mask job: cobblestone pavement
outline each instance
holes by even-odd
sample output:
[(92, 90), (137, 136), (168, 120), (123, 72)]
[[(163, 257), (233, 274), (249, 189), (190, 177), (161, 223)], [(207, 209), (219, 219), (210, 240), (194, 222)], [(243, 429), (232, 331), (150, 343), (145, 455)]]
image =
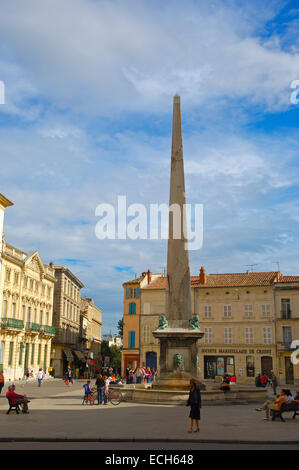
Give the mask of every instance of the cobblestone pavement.
[[(299, 443), (299, 418), (292, 420), (290, 412), (285, 415), (287, 421), (263, 421), (264, 414), (255, 410), (256, 405), (207, 406), (202, 408), (201, 431), (195, 434), (187, 434), (189, 409), (185, 406), (161, 405), (149, 405), (125, 402), (117, 406), (82, 405), (83, 382), (78, 381), (71, 387), (67, 387), (62, 380), (45, 381), (40, 389), (34, 381), (26, 384), (17, 383), (16, 393), (26, 394), (31, 401), (29, 405), (30, 415), (11, 413), (7, 415), (8, 404), (5, 396), (7, 385), (3, 390), (0, 399), (0, 413), (1, 417), (0, 440), (48, 440), (60, 441), (83, 440), (90, 441), (94, 440), (105, 441), (118, 441), (120, 445), (125, 445), (123, 441), (148, 441), (146, 445), (138, 442), (137, 446), (149, 445), (150, 440), (155, 449), (155, 442), (175, 443), (177, 449), (185, 443), (189, 446), (218, 445), (232, 446), (239, 443), (255, 445), (279, 443), (292, 444)], [(85, 445), (99, 447), (107, 444), (103, 442), (95, 444), (90, 443)]]

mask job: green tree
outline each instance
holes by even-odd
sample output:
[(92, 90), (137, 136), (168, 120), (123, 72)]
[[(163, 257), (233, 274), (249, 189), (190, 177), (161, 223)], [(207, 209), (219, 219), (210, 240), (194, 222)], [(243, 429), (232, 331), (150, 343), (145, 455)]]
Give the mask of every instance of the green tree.
[(109, 345), (107, 341), (103, 341), (101, 345), (101, 353), (103, 361), (105, 360), (105, 357), (109, 357), (109, 364), (110, 366), (120, 368), (121, 366), (121, 353), (120, 348), (114, 345), (110, 346)]
[(118, 322), (117, 329), (118, 327), (118, 332), (122, 339), (123, 337), (123, 319), (120, 319)]

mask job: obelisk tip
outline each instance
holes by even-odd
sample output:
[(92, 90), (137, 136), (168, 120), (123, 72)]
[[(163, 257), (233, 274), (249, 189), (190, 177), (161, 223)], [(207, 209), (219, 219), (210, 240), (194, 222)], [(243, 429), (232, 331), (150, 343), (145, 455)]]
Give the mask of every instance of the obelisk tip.
[(179, 94), (175, 94), (173, 99), (174, 103), (180, 103), (180, 95)]

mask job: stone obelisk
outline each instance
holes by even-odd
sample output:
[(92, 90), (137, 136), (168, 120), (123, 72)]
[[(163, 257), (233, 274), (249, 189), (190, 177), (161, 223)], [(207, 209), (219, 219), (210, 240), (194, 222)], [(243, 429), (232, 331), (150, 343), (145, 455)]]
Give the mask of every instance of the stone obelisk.
[(192, 314), (190, 273), (186, 226), (186, 212), (185, 207), (186, 203), (181, 119), (180, 96), (175, 94), (173, 102), (173, 119), (172, 140), (169, 213), (169, 230), (167, 264), (167, 279), (165, 309), (165, 315), (160, 316), (158, 329), (152, 333), (160, 341), (160, 379), (157, 387), (183, 389), (188, 387), (190, 378), (198, 376), (197, 360), (198, 348), (198, 341), (203, 335), (199, 328), (198, 317)]

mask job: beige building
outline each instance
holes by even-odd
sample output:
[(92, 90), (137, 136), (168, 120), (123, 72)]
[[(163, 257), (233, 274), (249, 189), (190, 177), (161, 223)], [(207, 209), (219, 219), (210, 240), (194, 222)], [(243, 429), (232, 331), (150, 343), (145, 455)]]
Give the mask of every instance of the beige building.
[(93, 371), (98, 367), (100, 367), (101, 355), (101, 342), (102, 320), (102, 310), (95, 305), (93, 299), (89, 298), (85, 298), (81, 300), (81, 341), (82, 339), (81, 349), (84, 353), (86, 361), (85, 366), (86, 367)]
[(291, 348), (292, 342), (297, 340), (298, 342), (296, 347), (299, 349), (299, 276), (283, 276), (279, 283), (278, 281), (274, 287), (274, 299), (276, 315), (276, 327), (277, 349), (277, 354), (278, 368), (280, 376), (285, 379), (286, 383), (299, 383), (299, 364), (293, 364), (292, 355), (294, 356), (294, 349)]
[(81, 351), (80, 322), (81, 300), (81, 290), (84, 286), (82, 282), (67, 268), (52, 265), (55, 273), (56, 282), (54, 293), (53, 318), (53, 324), (56, 330), (56, 334), (52, 342), (51, 361), (51, 365), (55, 370), (55, 376), (62, 377), (66, 371), (69, 364), (73, 369), (83, 359), (83, 355)]
[(52, 327), (53, 296), (55, 281), (54, 270), (49, 266), (43, 264), (38, 251), (26, 253), (4, 242), (2, 246), (2, 262), (0, 292), (2, 301), (1, 316), (1, 335), (0, 339), (1, 359), (1, 368), (3, 369), (6, 381), (22, 379), (27, 368), (35, 375), (41, 366), (47, 373), (50, 362), (51, 342), (56, 330)]
[[(199, 377), (206, 382), (213, 381), (225, 373), (236, 374), (238, 383), (254, 384), (256, 374), (264, 372), (269, 373), (273, 368), (282, 383), (299, 382), (299, 366), (292, 363), (291, 358), (290, 339), (299, 339), (299, 276), (284, 276), (279, 272), (244, 273), (228, 274), (207, 274), (202, 267), (199, 276), (191, 277), (191, 289), (193, 313), (198, 315), (204, 336), (200, 343), (200, 350), (198, 358)], [(138, 363), (159, 369), (159, 344), (152, 334), (158, 325), (158, 316), (165, 313), (165, 296), (166, 278), (161, 275), (140, 288), (139, 353)], [(128, 347), (126, 353), (130, 355)]]
[(121, 369), (123, 374), (127, 367), (135, 368), (141, 365), (140, 358), (140, 348), (142, 344), (142, 339), (140, 342), (141, 323), (140, 325), (141, 313), (141, 302), (140, 295), (141, 289), (145, 287), (153, 281), (159, 278), (161, 274), (153, 274), (149, 269), (147, 272), (143, 272), (140, 277), (126, 282), (123, 285), (124, 292), (123, 323), (123, 346), (121, 356)]

